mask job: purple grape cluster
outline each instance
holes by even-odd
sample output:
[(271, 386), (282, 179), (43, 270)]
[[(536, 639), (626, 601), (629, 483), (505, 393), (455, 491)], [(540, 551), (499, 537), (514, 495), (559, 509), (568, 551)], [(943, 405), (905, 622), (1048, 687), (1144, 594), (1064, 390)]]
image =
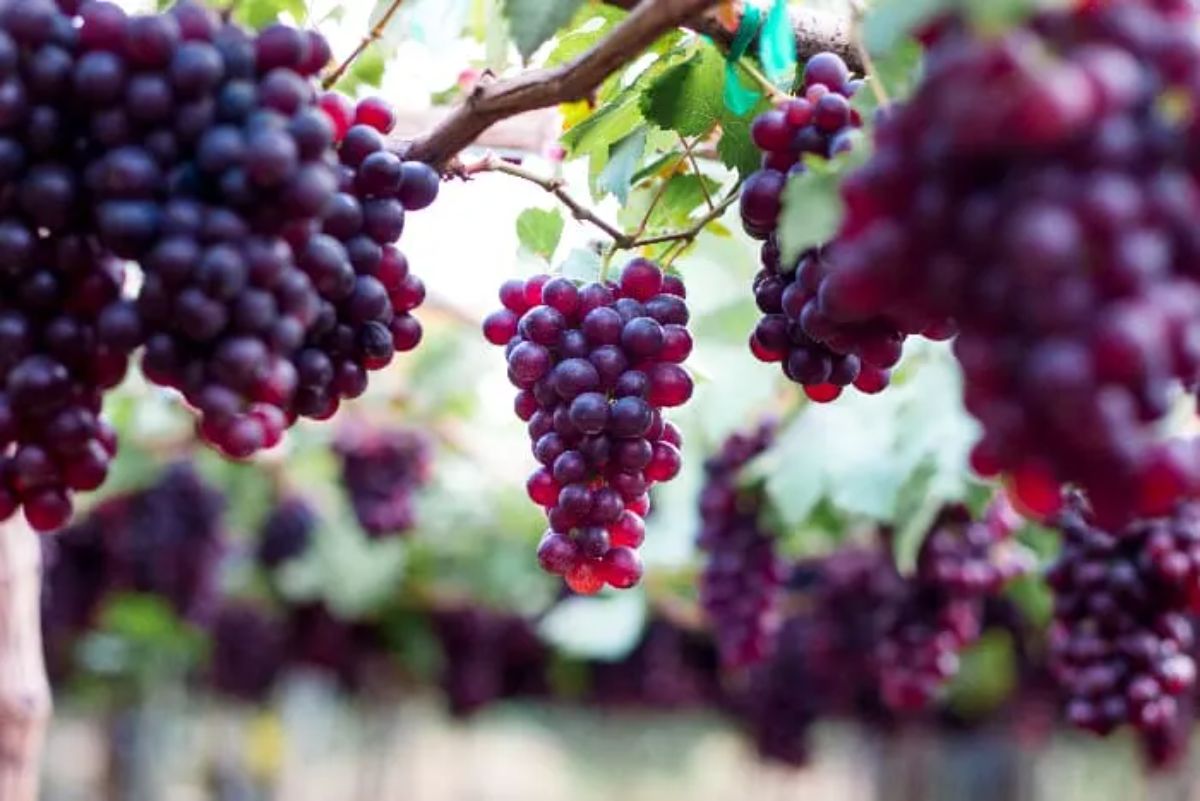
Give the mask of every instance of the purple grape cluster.
[(1027, 25), (1000, 37), (980, 38), (953, 16), (928, 31), (924, 76), (911, 99), (889, 110), (876, 129), (876, 152), (841, 185), (846, 212), (840, 231), (824, 256), (833, 265), (817, 296), (821, 312), (839, 326), (885, 321), (903, 335), (958, 330), (954, 351), (965, 372), (965, 406), (984, 428), (971, 460), (980, 475), (1008, 474), (1022, 507), (1046, 519), (1060, 508), (1062, 483), (1084, 488), (1099, 522), (1114, 529), (1136, 518), (1163, 515), (1200, 488), (1200, 462), (1194, 446), (1162, 441), (1156, 425), (1169, 411), (1174, 386), (1194, 387), (1200, 378), (1199, 317), (1200, 244), (1193, 224), (1200, 204), (1195, 118), (1171, 114), (1163, 98), (1195, 99), (1200, 80), (1200, 45), (1186, 35), (1200, 18), (1191, 0), (1132, 0), (1120, 3), (1079, 3), (1033, 16)]
[(373, 538), (404, 534), (416, 525), (416, 493), (431, 481), (433, 461), (433, 443), (428, 434), (418, 430), (393, 430), (355, 429), (346, 431), (335, 446), (342, 463), (342, 482), (348, 493), (356, 516), (364, 531)]
[(302, 556), (310, 547), (318, 522), (316, 512), (307, 502), (298, 497), (289, 497), (281, 500), (268, 514), (261, 527), (255, 555), (259, 565), (267, 570), (274, 570), (289, 562)]
[(692, 396), (693, 381), (682, 365), (693, 348), (683, 281), (665, 274), (653, 262), (635, 258), (624, 267), (618, 281), (580, 286), (568, 279), (537, 276), (528, 281), (510, 280), (500, 290), (501, 309), (484, 320), (484, 333), (489, 342), (506, 349), (510, 381), (520, 390), (515, 403), (517, 415), (527, 423), (535, 457), (541, 465), (526, 482), (530, 499), (547, 510), (549, 528), (538, 550), (539, 563), (550, 573), (561, 575), (575, 592), (592, 595), (607, 585), (626, 589), (639, 583), (643, 568), (637, 550), (644, 538), (644, 517), (649, 510), (649, 489), (654, 483), (672, 480), (681, 468), (679, 429), (663, 419), (662, 409), (682, 405)]
[(220, 566), (227, 547), (223, 523), (224, 500), (219, 493), (202, 480), (188, 464), (172, 465), (155, 483), (144, 489), (109, 499), (92, 510), (85, 518), (44, 541), (45, 568), (43, 618), (48, 657), (54, 673), (61, 674), (70, 662), (72, 650), (79, 636), (94, 627), (106, 601), (122, 593), (150, 594), (166, 601), (179, 616), (196, 623), (208, 622), (218, 602)]
[(979, 639), (986, 599), (997, 596), (1011, 580), (1029, 571), (1033, 566), (1023, 551), (1008, 546), (1021, 520), (1010, 507), (1006, 495), (1000, 494), (983, 520), (974, 522), (966, 508), (955, 506), (944, 508), (922, 543), (915, 572), (885, 610), (884, 632), (875, 654), (880, 664), (881, 695), (888, 706), (900, 710), (920, 710), (930, 705), (946, 682), (958, 672), (960, 652)]
[(585, 701), (602, 708), (668, 710), (721, 707), (725, 700), (720, 679), (719, 658), (713, 643), (704, 633), (690, 630), (661, 617), (656, 617), (649, 620), (638, 644), (628, 655), (618, 661), (597, 661), (589, 664), (590, 686)]
[(268, 698), (286, 667), (286, 628), (278, 617), (262, 605), (251, 602), (230, 600), (223, 603), (214, 615), (209, 631), (211, 647), (207, 676), (208, 683), (218, 694), (246, 703), (261, 704)]
[(31, 0), (0, 7), (0, 184), (0, 250), (5, 254), (0, 272), (0, 521), (22, 509), (35, 530), (52, 530), (66, 523), (72, 512), (71, 492), (96, 489), (105, 479), (116, 445), (114, 432), (99, 418), (104, 393), (123, 379), (130, 354), (142, 341), (138, 315), (122, 296), (125, 278), (121, 264), (97, 247), (91, 237), (89, 200), (83, 172), (88, 131), (82, 101), (87, 92), (79, 73), (87, 68), (79, 50), (80, 33), (69, 16), (45, 0)]
[(523, 697), (538, 697), (547, 693), (548, 651), (529, 622), (522, 617), (497, 612), (473, 605), (433, 610), (430, 621), (442, 651), (441, 685), (453, 716), (466, 717), (501, 700)]
[(852, 79), (845, 63), (834, 53), (820, 53), (805, 63), (803, 96), (790, 99), (758, 117), (752, 127), (752, 138), (763, 154), (762, 168), (747, 179), (741, 198), (741, 216), (748, 234), (764, 241), (761, 252), (762, 269), (755, 277), (753, 294), (763, 315), (750, 338), (750, 350), (759, 361), (780, 364), (786, 377), (802, 386), (809, 398), (819, 403), (835, 400), (848, 385), (870, 394), (884, 390), (890, 381), (890, 370), (901, 357), (903, 339), (891, 326), (877, 320), (850, 325), (835, 324), (823, 311), (818, 296), (829, 269), (820, 250), (806, 251), (795, 264), (783, 264), (777, 238), (782, 194), (789, 179), (806, 172), (805, 156), (829, 159), (850, 148), (852, 132), (861, 127), (861, 118), (849, 101), (862, 82)]
[(286, 662), (291, 667), (318, 671), (333, 677), (344, 690), (353, 691), (361, 689), (387, 657), (383, 631), (367, 622), (346, 620), (340, 617), (322, 601), (289, 607), (286, 620)]
[(740, 472), (745, 465), (770, 447), (776, 432), (774, 423), (767, 423), (747, 435), (735, 434), (705, 463), (705, 482), (700, 495), (701, 527), (698, 546), (707, 554), (699, 590), (701, 604), (712, 625), (722, 662), (726, 667), (743, 667), (762, 661), (772, 652), (782, 616), (781, 602), (788, 571), (786, 561), (777, 553), (775, 533), (765, 529), (761, 521), (763, 500), (761, 487), (744, 489), (739, 486)]
[[(133, 351), (144, 344), (142, 370), (153, 382), (176, 389), (199, 414), (199, 434), (227, 455), (240, 458), (275, 444), (298, 416), (328, 418), (342, 400), (365, 392), (368, 374), (419, 342), (420, 327), (410, 314), (425, 294), (396, 246), (407, 211), (427, 207), (436, 197), (439, 176), (431, 169), (384, 151), (382, 136), (395, 122), (390, 108), (376, 98), (354, 105), (336, 95), (318, 96), (314, 79), (331, 54), (322, 36), (277, 25), (250, 34), (193, 0), (183, 0), (164, 13), (130, 15), (109, 0), (64, 3), (24, 0), (0, 7), (0, 182), (0, 246), (7, 256), (0, 282), (0, 520), (21, 509), (38, 530), (56, 529), (70, 519), (70, 491), (95, 489), (103, 482), (115, 448), (113, 433), (98, 418), (104, 393), (122, 380)], [(120, 260), (136, 261), (141, 281), (126, 281)]]
[[(404, 227), (406, 212), (427, 208), (437, 197), (440, 176), (424, 163), (408, 162), (385, 148), (384, 136), (394, 128), (395, 116), (389, 105), (371, 97), (354, 106), (343, 96), (330, 92), (320, 98), (319, 105), (333, 125), (338, 144), (337, 191), (323, 209), (321, 229), (308, 238), (305, 250), (318, 262), (339, 262), (338, 276), (328, 275), (318, 316), (295, 360), (299, 382), (294, 403), (297, 414), (324, 420), (336, 413), (342, 399), (359, 397), (368, 387), (368, 372), (387, 368), (396, 353), (411, 351), (422, 339), (421, 325), (410, 313), (424, 301), (425, 285), (410, 271), (406, 257), (396, 246)], [(343, 269), (347, 261), (353, 272)]]
[(1182, 504), (1169, 516), (1138, 521), (1116, 532), (1100, 527), (1083, 499), (1074, 495), (1057, 521), (1063, 538), (1063, 552), (1047, 576), (1055, 595), (1054, 618), (1050, 634), (1050, 666), (1065, 699), (1067, 719), (1075, 726), (1103, 735), (1124, 724), (1132, 724), (1154, 755), (1156, 747), (1173, 741), (1175, 731), (1190, 712), (1196, 677), (1194, 616), (1200, 609), (1200, 505)]

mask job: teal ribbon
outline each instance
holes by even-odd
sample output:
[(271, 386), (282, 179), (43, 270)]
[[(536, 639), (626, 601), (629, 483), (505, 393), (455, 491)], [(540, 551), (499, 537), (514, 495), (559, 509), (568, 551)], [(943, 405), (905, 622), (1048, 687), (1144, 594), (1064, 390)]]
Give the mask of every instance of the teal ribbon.
[(761, 9), (753, 5), (747, 5), (737, 32), (726, 59), (726, 76), (724, 90), (724, 105), (739, 117), (748, 114), (758, 103), (761, 96), (759, 92), (743, 83), (738, 68), (738, 62), (748, 51), (759, 31), (762, 23)]
[(791, 22), (787, 0), (775, 0), (759, 38), (759, 49), (760, 59), (766, 76), (773, 82), (777, 84), (790, 77), (797, 64), (797, 52), (795, 36)]

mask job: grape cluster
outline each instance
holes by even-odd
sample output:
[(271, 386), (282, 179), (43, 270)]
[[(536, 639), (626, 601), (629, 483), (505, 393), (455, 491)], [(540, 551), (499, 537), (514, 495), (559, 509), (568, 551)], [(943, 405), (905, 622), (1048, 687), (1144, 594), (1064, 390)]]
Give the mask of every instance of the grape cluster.
[(363, 687), (372, 674), (376, 665), (386, 660), (386, 650), (382, 630), (366, 622), (345, 620), (340, 617), (323, 602), (313, 602), (289, 608), (286, 621), (286, 661), (289, 666), (319, 671), (337, 680), (340, 686), (351, 692)]
[(1047, 576), (1055, 595), (1054, 618), (1050, 634), (1050, 666), (1065, 698), (1067, 718), (1076, 726), (1102, 735), (1128, 722), (1140, 733), (1153, 753), (1156, 744), (1169, 743), (1182, 717), (1189, 713), (1196, 676), (1194, 615), (1200, 608), (1200, 505), (1182, 504), (1169, 516), (1138, 521), (1116, 532), (1100, 527), (1083, 501), (1077, 496), (1071, 498), (1057, 522), (1063, 538), (1063, 552)]
[(700, 601), (712, 625), (723, 664), (728, 667), (743, 667), (764, 660), (772, 650), (781, 619), (780, 601), (787, 576), (787, 564), (777, 552), (775, 534), (763, 527), (760, 516), (763, 499), (761, 488), (742, 489), (739, 485), (741, 468), (771, 446), (775, 433), (775, 425), (767, 423), (748, 435), (734, 434), (705, 465), (705, 482), (700, 495), (701, 528), (698, 545), (708, 554), (700, 581)]
[(297, 497), (289, 497), (281, 500), (268, 514), (261, 527), (255, 555), (259, 565), (267, 570), (275, 570), (287, 563), (302, 556), (310, 547), (318, 522), (316, 513), (306, 501)]
[(986, 599), (996, 596), (1013, 579), (1033, 568), (1024, 551), (1011, 547), (1011, 537), (1021, 522), (1008, 505), (1007, 496), (1000, 494), (985, 519), (975, 523), (966, 508), (955, 506), (944, 508), (923, 541), (918, 557), (916, 570), (884, 610), (883, 635), (877, 649), (882, 697), (888, 706), (900, 710), (917, 710), (928, 707), (944, 684), (957, 673), (960, 653), (980, 636)]
[(474, 606), (460, 606), (432, 611), (431, 622), (442, 651), (441, 684), (452, 714), (458, 717), (466, 717), (503, 699), (544, 695), (548, 691), (547, 674), (549, 654), (529, 622), (523, 618)]
[(680, 406), (692, 396), (692, 378), (681, 365), (693, 349), (683, 283), (648, 260), (634, 259), (625, 266), (618, 281), (578, 286), (569, 279), (538, 276), (524, 282), (513, 280), (502, 286), (499, 296), (504, 307), (484, 320), (484, 334), (491, 343), (505, 347), (510, 381), (520, 390), (515, 403), (517, 415), (527, 423), (535, 457), (542, 466), (530, 476), (526, 486), (531, 499), (546, 509), (550, 526), (537, 552), (544, 570), (564, 577), (574, 591), (591, 595), (606, 585), (627, 589), (641, 580), (642, 566), (636, 550), (644, 539), (644, 516), (649, 510), (648, 490), (655, 483), (673, 479), (681, 469), (680, 430), (663, 419), (662, 408)]
[(889, 324), (876, 320), (847, 325), (834, 323), (823, 311), (818, 296), (829, 269), (819, 248), (803, 253), (795, 264), (784, 264), (777, 239), (782, 193), (789, 179), (806, 172), (806, 155), (829, 159), (852, 147), (852, 133), (861, 126), (861, 118), (849, 101), (862, 82), (852, 79), (845, 63), (834, 53), (821, 53), (807, 61), (804, 73), (804, 93), (759, 116), (752, 125), (752, 138), (763, 154), (762, 168), (748, 177), (741, 196), (741, 216), (747, 233), (764, 241), (761, 251), (762, 270), (755, 277), (753, 294), (763, 315), (751, 336), (750, 349), (760, 361), (780, 364), (787, 378), (803, 386), (807, 395), (816, 402), (829, 402), (839, 397), (844, 387), (852, 385), (863, 392), (874, 394), (888, 387), (891, 369), (901, 356), (903, 338)]
[(116, 445), (114, 433), (99, 417), (104, 393), (123, 379), (130, 354), (141, 342), (141, 328), (136, 312), (122, 296), (125, 276), (121, 265), (96, 245), (90, 236), (89, 209), (83, 178), (87, 129), (81, 99), (87, 94), (78, 73), (85, 68), (73, 19), (46, 0), (32, 0), (0, 7), (0, 185), (0, 248), (5, 256), (0, 272), (0, 521), (22, 509), (35, 530), (52, 530), (64, 524), (72, 513), (71, 491), (96, 489), (105, 479)]
[(211, 648), (207, 677), (208, 683), (217, 693), (239, 701), (255, 704), (264, 702), (274, 688), (286, 665), (286, 629), (282, 621), (267, 608), (253, 602), (229, 600), (223, 603), (214, 615), (210, 628)]
[(65, 670), (78, 637), (96, 625), (98, 616), (109, 599), (123, 593), (151, 594), (164, 600), (178, 615), (194, 623), (208, 622), (218, 602), (220, 566), (226, 550), (223, 497), (183, 462), (167, 469), (155, 483), (141, 490), (111, 498), (90, 511), (86, 517), (43, 542), (45, 572), (42, 616), (49, 664), (55, 674)]
[(702, 633), (688, 630), (665, 619), (656, 617), (649, 620), (638, 644), (628, 655), (618, 661), (597, 661), (589, 664), (591, 684), (586, 701), (602, 708), (629, 708), (659, 710), (672, 710), (721, 706), (724, 700), (720, 679), (719, 658), (713, 643)]
[(426, 292), (420, 279), (410, 272), (406, 257), (396, 246), (404, 227), (406, 212), (427, 208), (437, 197), (439, 175), (424, 163), (408, 162), (385, 148), (384, 136), (394, 128), (395, 115), (385, 103), (370, 97), (355, 106), (336, 92), (322, 96), (318, 104), (332, 122), (338, 144), (337, 192), (323, 209), (320, 231), (307, 238), (304, 251), (319, 268), (322, 281), (310, 272), (323, 296), (317, 319), (294, 361), (299, 379), (295, 401), (296, 413), (323, 420), (335, 414), (342, 399), (360, 396), (367, 388), (367, 373), (388, 367), (397, 352), (408, 352), (419, 344), (423, 331), (411, 312), (423, 302)]
[[(228, 455), (241, 458), (275, 444), (298, 416), (328, 418), (342, 400), (364, 392), (368, 374), (418, 343), (421, 329), (411, 315), (425, 292), (396, 247), (406, 211), (426, 207), (437, 196), (438, 174), (383, 150), (382, 136), (393, 124), (392, 112), (378, 99), (354, 105), (336, 95), (319, 96), (313, 79), (330, 58), (329, 46), (320, 35), (276, 24), (252, 35), (192, 0), (183, 0), (165, 13), (130, 15), (108, 0), (53, 4), (50, 0), (23, 0), (0, 8), (0, 202), (0, 244), (6, 255), (0, 288), (0, 520), (22, 508), (35, 529), (57, 529), (71, 516), (70, 490), (93, 490), (103, 481), (116, 444), (112, 432), (97, 418), (104, 393), (123, 379), (131, 354), (143, 344), (142, 371), (155, 383), (176, 389), (199, 414), (199, 435)], [(127, 282), (119, 259), (138, 263), (140, 279)]]
[(433, 443), (427, 433), (416, 430), (386, 430), (360, 429), (347, 431), (335, 446), (342, 463), (342, 481), (348, 493), (357, 519), (369, 536), (377, 538), (405, 533), (416, 525), (415, 493), (428, 484), (432, 476)]
[(886, 321), (902, 334), (959, 331), (953, 349), (965, 372), (965, 405), (984, 427), (971, 462), (981, 475), (1007, 474), (1024, 509), (1048, 518), (1060, 508), (1063, 482), (1084, 488), (1099, 521), (1115, 529), (1137, 517), (1160, 516), (1200, 488), (1200, 466), (1194, 446), (1161, 441), (1155, 426), (1170, 409), (1173, 387), (1194, 387), (1200, 377), (1200, 354), (1197, 350), (1200, 252), (1194, 221), (1199, 204), (1195, 119), (1172, 112), (1166, 96), (1193, 103), (1200, 76), (1200, 44), (1187, 37), (1199, 18), (1192, 2), (1133, 0), (1121, 3), (1080, 3), (1034, 16), (1028, 25), (999, 38), (980, 39), (953, 17), (929, 31), (924, 75), (911, 100), (890, 110), (877, 126), (874, 156), (841, 185), (846, 215), (826, 258), (833, 265), (818, 293), (819, 309), (838, 326)]

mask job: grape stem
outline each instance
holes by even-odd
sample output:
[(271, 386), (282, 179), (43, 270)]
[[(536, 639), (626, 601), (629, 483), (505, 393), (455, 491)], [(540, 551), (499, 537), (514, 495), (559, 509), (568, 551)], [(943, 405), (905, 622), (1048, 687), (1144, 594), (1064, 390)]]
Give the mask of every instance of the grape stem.
[(550, 178), (538, 175), (517, 164), (490, 154), (474, 164), (461, 166), (454, 173), (460, 177), (466, 178), (483, 173), (496, 172), (516, 177), (536, 185), (552, 195), (570, 211), (576, 220), (591, 224), (603, 232), (612, 240), (610, 251), (634, 249), (655, 244), (680, 243), (685, 248), (692, 243), (708, 225), (720, 218), (737, 199), (740, 182), (732, 187), (725, 197), (692, 225), (682, 230), (648, 236), (644, 236), (644, 227), (634, 234), (626, 234), (575, 199), (565, 188), (565, 182), (560, 178)]
[(404, 0), (393, 0), (368, 33), (359, 43), (354, 50), (330, 73), (325, 77), (322, 83), (323, 88), (327, 90), (331, 88), (340, 81), (346, 72), (363, 53), (374, 43), (380, 40), (389, 25), (402, 4)]
[(851, 0), (852, 15), (851, 20), (851, 37), (853, 45), (861, 60), (863, 71), (879, 105), (885, 108), (891, 105), (890, 97), (881, 80), (863, 36), (863, 24), (866, 12), (862, 0)]
[(625, 19), (592, 48), (566, 63), (550, 68), (528, 70), (505, 80), (484, 76), (464, 100), (444, 120), (410, 143), (397, 143), (397, 147), (407, 159), (423, 161), (436, 167), (443, 167), (495, 123), (524, 112), (585, 98), (608, 77), (642, 54), (664, 34), (697, 17), (718, 4), (719, 0), (655, 0), (637, 4)]

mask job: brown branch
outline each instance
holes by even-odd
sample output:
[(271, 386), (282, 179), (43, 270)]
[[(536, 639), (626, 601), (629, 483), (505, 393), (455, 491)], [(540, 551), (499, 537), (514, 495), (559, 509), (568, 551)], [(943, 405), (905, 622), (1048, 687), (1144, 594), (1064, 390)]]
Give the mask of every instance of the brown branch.
[(612, 239), (616, 248), (627, 249), (636, 245), (636, 239), (625, 234), (615, 226), (601, 218), (573, 197), (566, 191), (565, 182), (560, 179), (539, 176), (514, 163), (490, 155), (477, 163), (462, 169), (460, 174), (465, 177), (487, 172), (498, 172), (519, 178), (538, 186), (555, 197), (558, 201), (570, 211), (576, 220), (592, 224)]
[(631, 247), (638, 247), (669, 242), (679, 242), (684, 243), (684, 247), (696, 239), (707, 226), (720, 218), (739, 198), (740, 184), (731, 189), (724, 199), (716, 205), (693, 225), (687, 229), (681, 231), (641, 238), (632, 243)]
[(403, 0), (393, 0), (380, 18), (347, 58), (342, 61), (322, 82), (323, 88), (330, 89), (339, 81), (350, 67), (365, 51), (372, 44), (380, 40), (384, 32), (402, 4)]
[(531, 70), (506, 79), (481, 81), (464, 102), (436, 127), (412, 142), (404, 150), (405, 157), (442, 167), (458, 153), (471, 144), (494, 123), (523, 112), (585, 98), (609, 76), (642, 53), (665, 33), (715, 6), (719, 0), (646, 0), (634, 6), (630, 14), (593, 48), (567, 63), (553, 68)]
[(0, 525), (0, 799), (7, 801), (37, 801), (43, 739), (51, 710), (51, 697), (43, 660), (40, 619), (40, 546), (38, 535), (21, 522), (11, 521)]
[[(796, 38), (798, 58), (803, 61), (820, 52), (829, 51), (838, 53), (856, 73), (863, 74), (863, 64), (852, 37), (850, 20), (829, 12), (800, 8), (791, 8), (790, 13)], [(732, 44), (736, 34), (736, 29), (730, 29), (718, 17), (716, 12), (710, 10), (685, 22), (684, 26), (708, 36), (726, 49)], [(606, 4), (629, 10), (634, 8), (639, 0), (605, 0)], [(741, 20), (741, 8), (743, 4), (738, 2), (737, 19)]]

